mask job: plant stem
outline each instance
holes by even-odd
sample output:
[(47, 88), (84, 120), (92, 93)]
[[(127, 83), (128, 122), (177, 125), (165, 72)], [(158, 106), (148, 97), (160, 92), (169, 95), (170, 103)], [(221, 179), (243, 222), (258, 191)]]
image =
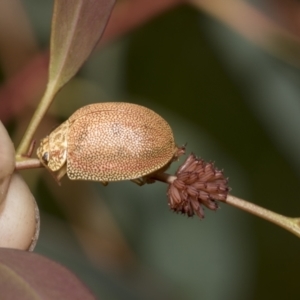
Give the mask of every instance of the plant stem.
[(16, 161), (15, 168), (17, 170), (31, 169), (35, 168), (39, 168), (44, 167), (40, 161), (39, 159), (33, 158), (27, 158), (22, 160)]
[(298, 237), (300, 237), (300, 218), (292, 218), (281, 215), (244, 200), (231, 195), (228, 195), (226, 201), (225, 200), (226, 203), (248, 212), (275, 224), (289, 231), (294, 234)]
[(159, 181), (169, 184), (171, 184), (177, 177), (173, 175), (171, 175), (167, 173), (158, 173), (154, 174), (151, 178), (152, 178)]
[(46, 113), (48, 109), (51, 104), (54, 97), (57, 91), (56, 87), (55, 89), (55, 84), (50, 85), (48, 84), (47, 88), (44, 95), (39, 104), (34, 114), (19, 146), (16, 153), (16, 160), (20, 160), (20, 156), (21, 157), (27, 153), (31, 143), (33, 139), (34, 134), (40, 123), (42, 119)]

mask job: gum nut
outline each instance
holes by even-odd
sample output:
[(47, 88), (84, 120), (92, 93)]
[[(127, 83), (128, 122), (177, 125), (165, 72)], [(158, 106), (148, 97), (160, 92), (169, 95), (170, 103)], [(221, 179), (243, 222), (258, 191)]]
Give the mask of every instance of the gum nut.
[(35, 200), (28, 187), (19, 174), (13, 174), (9, 186), (6, 197), (0, 205), (0, 247), (11, 248), (23, 250), (28, 250), (32, 251), (36, 243), (39, 232), (39, 212)]
[(10, 180), (10, 177), (14, 170), (15, 166), (15, 150), (12, 142), (5, 128), (1, 122), (0, 120), (0, 166), (1, 164), (0, 173), (0, 204), (3, 198), (5, 198), (9, 184)]

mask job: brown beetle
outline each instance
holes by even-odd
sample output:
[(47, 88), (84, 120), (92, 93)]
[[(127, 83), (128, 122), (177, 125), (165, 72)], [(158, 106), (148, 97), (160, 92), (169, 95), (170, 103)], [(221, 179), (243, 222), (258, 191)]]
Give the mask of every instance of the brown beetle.
[(55, 177), (59, 181), (66, 173), (71, 180), (86, 180), (99, 181), (105, 184), (110, 181), (131, 180), (141, 185), (149, 180), (151, 174), (165, 171), (172, 161), (176, 160), (183, 150), (175, 145), (173, 134), (169, 124), (161, 117), (152, 110), (136, 104), (117, 102), (90, 104), (77, 110), (73, 115), (42, 140), (37, 152), (37, 156), (43, 164)]

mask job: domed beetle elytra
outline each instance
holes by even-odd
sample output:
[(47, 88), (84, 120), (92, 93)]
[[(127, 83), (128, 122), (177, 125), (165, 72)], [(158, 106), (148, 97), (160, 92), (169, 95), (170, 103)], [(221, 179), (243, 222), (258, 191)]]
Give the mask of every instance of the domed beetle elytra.
[(151, 174), (165, 171), (174, 160), (184, 153), (184, 149), (176, 146), (171, 128), (167, 122), (155, 112), (145, 107), (135, 104), (119, 102), (108, 102), (88, 105), (79, 109), (68, 119), (42, 140), (36, 154), (42, 163), (54, 176), (58, 182), (66, 173), (71, 180), (86, 180), (99, 181), (106, 185), (110, 181), (130, 180), (140, 185), (151, 181)]

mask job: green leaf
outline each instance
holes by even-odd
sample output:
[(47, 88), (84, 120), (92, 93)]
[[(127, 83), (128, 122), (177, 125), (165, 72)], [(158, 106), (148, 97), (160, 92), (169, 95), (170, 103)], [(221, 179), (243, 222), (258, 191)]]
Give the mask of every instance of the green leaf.
[(116, 0), (87, 0), (57, 0), (55, 2), (52, 23), (51, 45), (50, 58), (49, 83), (56, 92), (58, 90), (73, 77), (88, 57), (98, 42), (104, 30), (107, 23), (114, 4)]

